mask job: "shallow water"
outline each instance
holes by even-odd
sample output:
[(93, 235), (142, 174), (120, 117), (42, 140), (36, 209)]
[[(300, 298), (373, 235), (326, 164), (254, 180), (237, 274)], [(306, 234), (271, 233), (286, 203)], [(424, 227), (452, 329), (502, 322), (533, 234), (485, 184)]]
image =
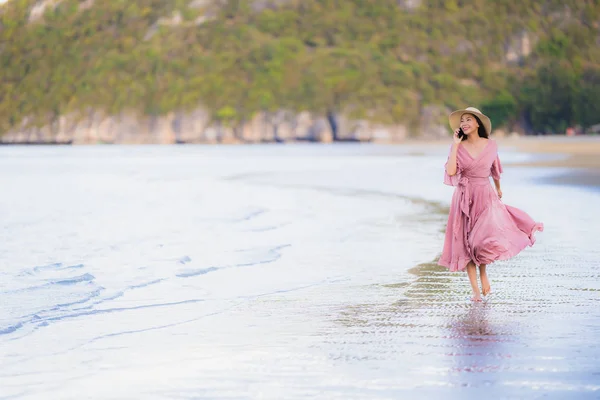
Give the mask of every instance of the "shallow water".
[(522, 208), (546, 225), (536, 244), (513, 259), (488, 267), (493, 293), (485, 304), (470, 304), (467, 275), (447, 272), (434, 264), (441, 250), (448, 203), (454, 189), (441, 184), (447, 148), (364, 146), (183, 146), (36, 148), (5, 147), (0, 149), (0, 243), (0, 398), (280, 399), (391, 399), (432, 395), (436, 398), (598, 398), (600, 391), (600, 351), (595, 340), (600, 333), (600, 210), (596, 208), (600, 193), (585, 186), (567, 187), (549, 181), (562, 170), (511, 167), (509, 163), (526, 161), (530, 155), (504, 152), (503, 194), (505, 203)]

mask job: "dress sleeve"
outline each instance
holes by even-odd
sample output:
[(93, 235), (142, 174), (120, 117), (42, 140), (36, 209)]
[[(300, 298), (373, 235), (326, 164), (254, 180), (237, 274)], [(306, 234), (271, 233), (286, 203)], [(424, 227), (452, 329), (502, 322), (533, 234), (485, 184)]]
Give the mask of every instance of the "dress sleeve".
[(500, 180), (500, 176), (503, 171), (503, 169), (498, 155), (496, 153), (496, 158), (493, 163), (491, 169), (491, 174), (492, 178), (496, 180)]
[(461, 175), (462, 170), (458, 155), (458, 153), (456, 158), (457, 162), (457, 167), (456, 174), (455, 174), (451, 176), (447, 173), (447, 168), (452, 148), (452, 146), (451, 146), (446, 164), (444, 166), (444, 184), (451, 186), (458, 186), (458, 185)]

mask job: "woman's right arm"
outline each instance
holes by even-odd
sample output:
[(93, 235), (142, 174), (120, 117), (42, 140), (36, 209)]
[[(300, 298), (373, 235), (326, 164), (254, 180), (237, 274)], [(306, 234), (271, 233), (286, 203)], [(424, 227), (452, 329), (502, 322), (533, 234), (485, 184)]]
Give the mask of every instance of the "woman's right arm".
[(446, 169), (447, 175), (451, 176), (455, 175), (457, 171), (457, 153), (461, 140), (458, 136), (458, 129), (454, 131), (453, 143), (447, 164)]

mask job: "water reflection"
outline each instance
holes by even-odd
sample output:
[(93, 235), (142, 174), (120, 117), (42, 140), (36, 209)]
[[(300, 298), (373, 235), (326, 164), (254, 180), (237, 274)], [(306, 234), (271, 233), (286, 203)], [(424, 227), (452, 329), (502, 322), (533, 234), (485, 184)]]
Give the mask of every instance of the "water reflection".
[(488, 317), (490, 311), (491, 305), (485, 302), (483, 303), (475, 303), (470, 306), (464, 314), (459, 316), (456, 320), (451, 323), (452, 336), (461, 339), (465, 345), (466, 344), (477, 342), (478, 343), (483, 341), (494, 340), (495, 334), (493, 327), (490, 323)]
[[(451, 317), (449, 324), (449, 345), (452, 351), (448, 354), (451, 358), (451, 372), (456, 373), (490, 372), (500, 370), (502, 366), (502, 360), (511, 357), (509, 351), (505, 346), (507, 341), (510, 341), (510, 331), (495, 322), (494, 317), (494, 303), (472, 303), (464, 313)], [(459, 375), (460, 385), (474, 385), (473, 379)]]

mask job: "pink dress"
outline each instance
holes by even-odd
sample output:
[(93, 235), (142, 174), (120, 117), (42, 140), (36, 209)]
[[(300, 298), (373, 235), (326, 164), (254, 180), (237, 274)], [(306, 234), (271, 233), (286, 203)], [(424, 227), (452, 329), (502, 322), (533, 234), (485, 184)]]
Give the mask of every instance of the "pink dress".
[(456, 187), (452, 200), (445, 236), (443, 251), (438, 264), (446, 267), (453, 271), (463, 271), (471, 259), (476, 265), (489, 264), (497, 260), (505, 260), (516, 255), (526, 247), (535, 244), (534, 232), (543, 230), (543, 224), (536, 222), (527, 214), (521, 210), (503, 204), (492, 185), (489, 176), (499, 180), (502, 168), (497, 152), (498, 148), (495, 141), (489, 139), (484, 149), (477, 157), (473, 158), (463, 146), (459, 146), (457, 154), (457, 173), (451, 177), (445, 172), (444, 183)]

